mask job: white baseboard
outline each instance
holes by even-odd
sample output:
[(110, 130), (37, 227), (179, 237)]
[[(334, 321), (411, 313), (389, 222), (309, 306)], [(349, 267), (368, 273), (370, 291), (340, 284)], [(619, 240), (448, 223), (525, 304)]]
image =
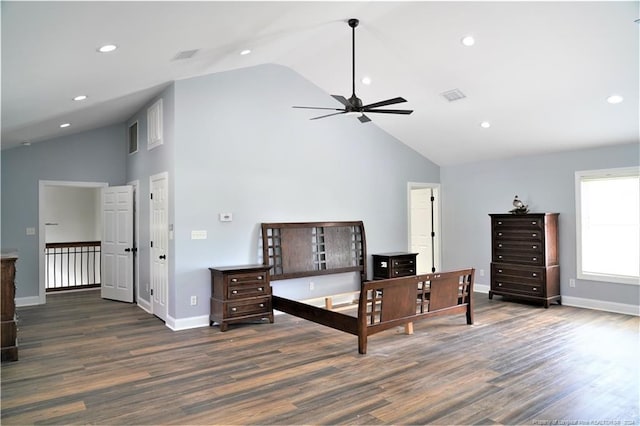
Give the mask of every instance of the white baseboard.
[(21, 307), (38, 305), (43, 304), (39, 296), (32, 296), (28, 297), (23, 297), (17, 298), (15, 299), (15, 303), (16, 307)]
[(173, 331), (185, 330), (194, 328), (205, 327), (209, 327), (209, 315), (205, 315), (201, 316), (193, 317), (178, 319), (168, 316), (167, 320), (164, 324)]
[(476, 292), (481, 293), (488, 294), (490, 287), (489, 285), (485, 284), (474, 283), (473, 289), (475, 293)]
[(150, 302), (146, 301), (142, 299), (138, 299), (137, 302), (138, 307), (139, 307), (146, 312), (151, 314), (152, 313), (151, 306)]
[(623, 314), (636, 316), (640, 316), (640, 306), (636, 305), (626, 304), (589, 299), (569, 296), (562, 296), (562, 305), (574, 307), (590, 309)]

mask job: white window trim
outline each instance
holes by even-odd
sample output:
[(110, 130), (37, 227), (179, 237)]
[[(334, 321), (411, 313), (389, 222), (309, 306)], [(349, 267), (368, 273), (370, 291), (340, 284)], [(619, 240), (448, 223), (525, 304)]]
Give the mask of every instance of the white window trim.
[[(139, 150), (139, 146), (140, 142), (139, 137), (139, 121), (137, 120), (128, 125), (127, 129), (128, 131), (127, 136), (127, 140), (128, 144), (127, 147), (128, 155), (136, 154)], [(130, 151), (131, 145), (131, 128), (135, 125), (136, 127), (136, 150), (134, 151)]]
[(633, 277), (609, 274), (602, 274), (586, 273), (582, 271), (582, 212), (581, 183), (584, 178), (597, 178), (599, 177), (604, 178), (610, 176), (614, 177), (637, 176), (640, 174), (640, 169), (637, 167), (627, 167), (623, 168), (619, 168), (579, 171), (575, 171), (575, 198), (576, 220), (576, 270), (578, 279), (636, 285), (640, 285), (640, 279)]
[(163, 144), (163, 106), (162, 97), (148, 108), (147, 113), (147, 147), (149, 151)]

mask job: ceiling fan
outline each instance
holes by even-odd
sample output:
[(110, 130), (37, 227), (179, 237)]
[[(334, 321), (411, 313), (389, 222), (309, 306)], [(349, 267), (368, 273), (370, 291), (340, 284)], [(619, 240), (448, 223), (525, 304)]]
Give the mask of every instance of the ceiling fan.
[(390, 109), (375, 109), (381, 107), (406, 102), (406, 99), (399, 97), (364, 105), (361, 99), (356, 96), (355, 91), (355, 28), (359, 25), (359, 20), (353, 18), (348, 20), (348, 24), (352, 29), (352, 95), (348, 100), (344, 96), (336, 95), (330, 95), (344, 106), (344, 108), (310, 107), (304, 106), (294, 106), (293, 108), (328, 110), (339, 111), (333, 113), (312, 118), (314, 120), (341, 114), (357, 114), (360, 122), (365, 123), (371, 121), (364, 113), (412, 114), (413, 110)]

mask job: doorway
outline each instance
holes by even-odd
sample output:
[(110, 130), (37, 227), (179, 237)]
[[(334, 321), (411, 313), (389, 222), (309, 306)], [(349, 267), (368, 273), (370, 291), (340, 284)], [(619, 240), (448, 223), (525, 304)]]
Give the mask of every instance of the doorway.
[(409, 182), (408, 187), (408, 230), (409, 252), (418, 253), (416, 274), (423, 274), (435, 272), (441, 270), (440, 247), (440, 184)]

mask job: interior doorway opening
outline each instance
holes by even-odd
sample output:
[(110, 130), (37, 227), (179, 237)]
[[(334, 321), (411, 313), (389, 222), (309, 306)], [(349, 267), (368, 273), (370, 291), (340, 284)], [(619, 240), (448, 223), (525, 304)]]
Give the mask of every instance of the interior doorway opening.
[(408, 250), (413, 253), (418, 253), (416, 270), (417, 274), (423, 274), (435, 272), (441, 270), (440, 227), (440, 184), (409, 182), (408, 187), (408, 237), (409, 245)]

